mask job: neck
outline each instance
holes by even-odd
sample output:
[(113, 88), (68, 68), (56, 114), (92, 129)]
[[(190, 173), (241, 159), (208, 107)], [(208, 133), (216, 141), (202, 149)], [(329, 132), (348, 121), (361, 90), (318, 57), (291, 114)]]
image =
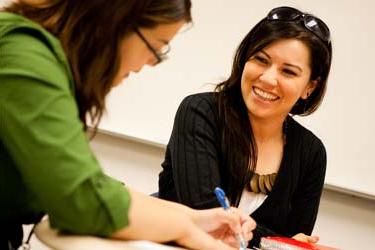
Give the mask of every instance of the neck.
[(279, 119), (271, 118), (273, 119), (264, 119), (252, 117), (250, 115), (250, 120), (252, 127), (254, 137), (257, 143), (264, 143), (277, 139), (283, 139), (283, 125), (286, 118), (287, 117), (282, 117)]

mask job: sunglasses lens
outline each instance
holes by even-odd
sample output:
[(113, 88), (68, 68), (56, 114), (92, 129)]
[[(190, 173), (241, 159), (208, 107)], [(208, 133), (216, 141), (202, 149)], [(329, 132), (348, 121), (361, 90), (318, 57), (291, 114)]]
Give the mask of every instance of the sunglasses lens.
[(304, 21), (306, 28), (307, 28), (319, 37), (324, 41), (329, 42), (330, 40), (330, 32), (328, 28), (323, 21), (322, 21), (318, 18), (308, 15), (306, 15)]
[(280, 8), (276, 8), (270, 11), (268, 15), (268, 19), (273, 20), (291, 21), (295, 19), (301, 15), (302, 14), (299, 10), (289, 7), (278, 7)]
[(290, 21), (297, 21), (297, 19), (302, 18), (304, 22), (304, 26), (325, 42), (330, 43), (330, 32), (328, 28), (324, 22), (318, 18), (310, 15), (309, 14), (305, 14), (294, 8), (290, 7), (277, 7), (279, 8), (272, 9), (267, 16), (267, 20)]

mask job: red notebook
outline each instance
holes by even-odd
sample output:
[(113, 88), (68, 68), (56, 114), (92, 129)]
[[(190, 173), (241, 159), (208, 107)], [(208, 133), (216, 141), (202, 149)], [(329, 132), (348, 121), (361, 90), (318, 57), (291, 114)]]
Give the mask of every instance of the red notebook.
[(319, 244), (308, 243), (295, 240), (295, 239), (284, 237), (264, 237), (261, 239), (261, 243), (260, 245), (262, 250), (339, 250), (339, 249), (321, 245)]

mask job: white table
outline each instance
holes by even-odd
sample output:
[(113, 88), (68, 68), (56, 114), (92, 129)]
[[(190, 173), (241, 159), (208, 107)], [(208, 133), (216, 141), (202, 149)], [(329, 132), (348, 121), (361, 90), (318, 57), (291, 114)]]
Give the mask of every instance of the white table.
[(66, 235), (60, 233), (56, 230), (51, 228), (48, 219), (45, 219), (38, 224), (35, 228), (35, 235), (41, 242), (47, 246), (52, 249), (59, 250), (104, 250), (183, 250), (183, 248), (169, 246), (156, 243), (148, 241), (124, 241), (109, 239), (105, 239), (97, 237), (91, 236)]

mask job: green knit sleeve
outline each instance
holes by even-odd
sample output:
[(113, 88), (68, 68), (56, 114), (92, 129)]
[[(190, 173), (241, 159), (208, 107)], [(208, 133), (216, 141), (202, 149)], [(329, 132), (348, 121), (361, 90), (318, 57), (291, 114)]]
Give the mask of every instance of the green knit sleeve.
[(53, 48), (57, 44), (49, 44), (40, 31), (29, 29), (16, 29), (0, 38), (0, 138), (18, 171), (26, 188), (35, 198), (32, 205), (35, 210), (42, 210), (48, 213), (52, 226), (56, 228), (74, 233), (107, 236), (128, 224), (128, 212), (130, 204), (130, 195), (126, 188), (118, 181), (104, 174), (92, 152), (78, 116), (78, 111), (66, 66), (61, 63)]

